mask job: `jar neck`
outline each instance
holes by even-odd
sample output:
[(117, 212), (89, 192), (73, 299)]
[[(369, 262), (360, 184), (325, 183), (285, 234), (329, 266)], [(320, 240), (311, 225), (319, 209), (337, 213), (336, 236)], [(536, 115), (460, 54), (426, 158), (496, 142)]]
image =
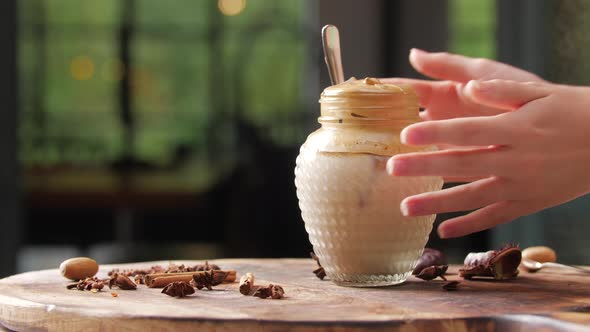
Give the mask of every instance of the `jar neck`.
[(403, 128), (407, 126), (420, 121), (419, 117), (411, 118), (404, 116), (395, 117), (387, 116), (389, 114), (377, 114), (380, 113), (399, 113), (399, 110), (394, 108), (382, 109), (373, 109), (369, 110), (363, 109), (345, 107), (333, 108), (327, 111), (322, 104), (321, 116), (318, 118), (318, 122), (324, 127), (341, 127), (345, 126), (364, 127), (374, 127)]
[[(400, 141), (400, 132), (406, 126), (420, 121), (417, 97), (413, 90), (408, 86), (398, 86), (390, 84), (382, 84), (377, 79), (367, 78), (363, 80), (352, 79), (340, 84), (326, 88), (320, 97), (321, 113), (319, 121), (323, 127), (308, 136), (308, 140), (314, 144), (314, 148), (321, 152), (360, 153), (388, 156), (402, 153), (419, 151), (416, 147), (404, 145)], [(429, 147), (422, 147), (419, 149), (432, 149)]]

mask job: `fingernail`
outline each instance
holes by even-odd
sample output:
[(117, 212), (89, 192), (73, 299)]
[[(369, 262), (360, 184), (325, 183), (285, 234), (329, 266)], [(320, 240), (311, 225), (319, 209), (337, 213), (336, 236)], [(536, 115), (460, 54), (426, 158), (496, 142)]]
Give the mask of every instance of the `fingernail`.
[(409, 206), (406, 199), (403, 199), (400, 205), (400, 210), (403, 216), (405, 217), (409, 217), (410, 215)]
[(440, 238), (443, 239), (447, 239), (449, 237), (447, 233), (444, 230), (444, 229), (439, 226), (437, 229), (437, 232)]
[(407, 217), (410, 216), (422, 216), (430, 214), (432, 212), (427, 210), (431, 207), (428, 206), (429, 203), (422, 198), (416, 198), (408, 197), (404, 199), (400, 204), (400, 208), (402, 215)]
[(446, 239), (459, 237), (464, 235), (466, 234), (461, 233), (461, 231), (455, 228), (456, 226), (447, 227), (451, 225), (445, 225), (447, 224), (443, 223), (437, 228), (437, 233), (441, 239)]
[(410, 53), (415, 53), (424, 54), (429, 53), (421, 49), (417, 48), (411, 48), (410, 51)]
[(425, 130), (421, 124), (415, 124), (407, 127), (402, 130), (400, 134), (400, 143), (408, 145), (418, 145), (429, 144), (431, 140), (431, 131)]
[(394, 162), (393, 158), (391, 158), (387, 161), (386, 166), (386, 171), (388, 174), (389, 175), (393, 175), (394, 169)]
[(400, 136), (400, 140), (402, 144), (408, 144), (408, 131), (406, 129), (408, 128), (405, 128), (401, 131)]
[(388, 160), (388, 161), (386, 165), (386, 172), (390, 175), (403, 175), (404, 172), (407, 168), (407, 162), (403, 160), (395, 159), (393, 157)]

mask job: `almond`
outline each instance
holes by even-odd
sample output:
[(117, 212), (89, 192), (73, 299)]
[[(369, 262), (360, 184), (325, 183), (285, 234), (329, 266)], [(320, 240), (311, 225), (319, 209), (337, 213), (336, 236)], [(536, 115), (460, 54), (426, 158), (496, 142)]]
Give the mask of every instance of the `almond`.
[(80, 280), (84, 279), (88, 277), (93, 277), (98, 271), (99, 267), (96, 261), (90, 258), (86, 257), (76, 257), (65, 260), (61, 263), (59, 268), (62, 275), (67, 278), (73, 280)]
[(554, 250), (548, 247), (544, 246), (535, 246), (533, 247), (528, 247), (522, 251), (522, 258), (542, 263), (549, 262), (556, 262), (556, 254)]

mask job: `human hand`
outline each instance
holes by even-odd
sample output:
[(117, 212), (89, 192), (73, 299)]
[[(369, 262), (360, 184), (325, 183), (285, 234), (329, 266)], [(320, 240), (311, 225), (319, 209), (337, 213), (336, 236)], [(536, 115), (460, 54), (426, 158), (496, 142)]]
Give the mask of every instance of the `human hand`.
[(464, 96), (474, 104), (505, 111), (496, 115), (426, 121), (408, 126), (402, 131), (401, 138), (403, 143), (411, 145), (450, 144), (458, 146), (479, 146), (469, 149), (403, 154), (392, 157), (387, 164), (388, 172), (395, 176), (425, 176), (429, 175), (461, 177), (477, 177), (482, 179), (440, 191), (424, 193), (404, 199), (401, 204), (402, 215), (410, 216), (425, 215), (443, 212), (477, 210), (466, 215), (445, 221), (437, 228), (441, 238), (457, 237), (480, 231), (534, 212), (563, 203), (590, 192), (590, 107), (590, 88), (559, 85), (544, 83), (524, 83), (502, 80), (486, 81), (471, 81), (464, 87)]
[(466, 83), (471, 80), (481, 80), (502, 79), (525, 82), (544, 82), (538, 76), (523, 70), (501, 63), (486, 59), (471, 58), (459, 55), (446, 53), (431, 53), (416, 49), (411, 49), (409, 57), (409, 61), (417, 71), (432, 78), (443, 80), (439, 81), (398, 78), (381, 79), (383, 83), (402, 84), (410, 84), (418, 94), (420, 106), (425, 109), (420, 115), (423, 120), (436, 120), (460, 117), (494, 115), (504, 112), (504, 110), (494, 107), (484, 107), (474, 103), (465, 96), (464, 89)]

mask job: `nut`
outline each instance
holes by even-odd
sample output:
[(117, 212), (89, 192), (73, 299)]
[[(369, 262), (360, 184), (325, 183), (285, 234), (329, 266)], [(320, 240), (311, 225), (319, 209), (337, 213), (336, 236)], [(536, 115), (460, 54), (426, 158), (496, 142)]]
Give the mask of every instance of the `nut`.
[(381, 83), (378, 79), (370, 77), (366, 77), (363, 81), (364, 84), (371, 85), (376, 85)]
[(522, 251), (522, 256), (523, 260), (526, 259), (542, 263), (549, 262), (556, 262), (556, 254), (554, 250), (548, 247), (544, 246), (536, 246), (527, 248)]
[(59, 268), (62, 275), (67, 278), (73, 280), (80, 280), (84, 279), (88, 277), (93, 277), (98, 271), (99, 267), (96, 261), (90, 258), (86, 257), (76, 257), (65, 260), (61, 263)]

